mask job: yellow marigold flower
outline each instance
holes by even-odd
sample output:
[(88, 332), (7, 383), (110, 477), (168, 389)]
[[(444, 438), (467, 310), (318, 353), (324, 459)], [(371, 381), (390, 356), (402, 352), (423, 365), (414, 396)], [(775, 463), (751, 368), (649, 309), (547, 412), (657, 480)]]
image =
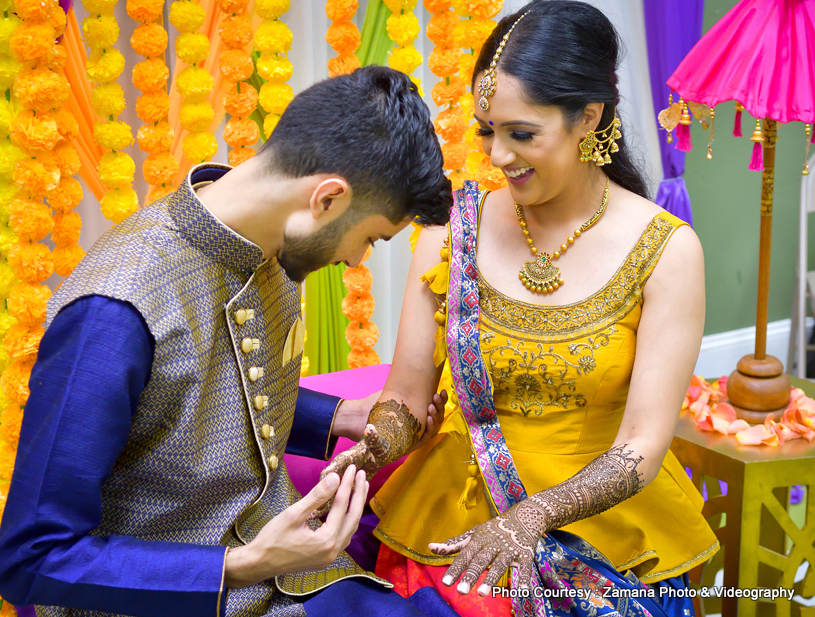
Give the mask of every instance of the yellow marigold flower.
[(358, 8), (358, 0), (328, 0), (326, 4), (326, 14), (331, 21), (348, 21), (353, 17)]
[(475, 63), (477, 58), (472, 54), (465, 53), (460, 56), (459, 63), (459, 76), (468, 83), (471, 83)]
[(11, 88), (17, 75), (20, 71), (20, 65), (15, 59), (9, 56), (0, 56), (0, 90), (6, 91)]
[(112, 122), (98, 123), (94, 125), (94, 140), (104, 148), (116, 151), (125, 148), (133, 143), (133, 137), (130, 126), (124, 122), (114, 121)]
[(339, 56), (329, 59), (328, 66), (329, 77), (334, 77), (338, 75), (350, 73), (361, 66), (359, 59), (355, 54), (340, 54)]
[(384, 3), (390, 11), (397, 14), (403, 11), (406, 12), (412, 12), (417, 4), (417, 0), (384, 0)]
[(137, 98), (136, 105), (136, 112), (138, 117), (144, 122), (148, 124), (152, 124), (166, 118), (169, 112), (170, 104), (170, 99), (168, 94), (163, 90), (159, 90), (154, 92), (149, 92)]
[(185, 129), (191, 132), (198, 132), (208, 130), (214, 118), (214, 111), (211, 105), (207, 101), (195, 102), (186, 101), (181, 105), (180, 112), (180, 122)]
[(51, 151), (61, 139), (56, 120), (50, 113), (37, 113), (30, 109), (24, 109), (14, 119), (10, 127), (10, 135), (13, 145), (28, 151)]
[(62, 212), (68, 212), (77, 206), (81, 201), (83, 197), (83, 191), (81, 186), (77, 180), (73, 178), (62, 178), (58, 186), (46, 194), (46, 198), (50, 206), (55, 210)]
[(264, 19), (276, 19), (280, 17), (290, 9), (290, 0), (256, 0), (254, 8), (256, 14), (257, 14)]
[(0, 177), (5, 178), (11, 178), (16, 162), (25, 157), (22, 151), (7, 140), (0, 140)]
[(106, 53), (92, 53), (86, 64), (86, 68), (88, 76), (91, 82), (95, 84), (104, 84), (109, 83), (115, 80), (123, 73), (125, 66), (125, 60), (120, 51), (115, 48), (106, 49)]
[(466, 22), (466, 36), (468, 42), (473, 49), (480, 49), (497, 25), (493, 20), (488, 18), (477, 17)]
[(156, 153), (170, 150), (174, 140), (174, 131), (167, 121), (163, 121), (153, 125), (144, 125), (138, 129), (137, 140), (139, 148), (143, 151), (149, 153)]
[(209, 53), (210, 45), (210, 41), (206, 35), (199, 33), (181, 33), (175, 41), (176, 56), (183, 62), (190, 65), (197, 64), (206, 59)]
[(73, 144), (65, 143), (61, 143), (55, 148), (53, 152), (55, 163), (60, 168), (61, 177), (70, 177), (78, 173), (81, 168), (81, 160), (78, 152), (76, 148)]
[(185, 156), (191, 163), (196, 164), (210, 160), (217, 152), (218, 145), (215, 136), (207, 131), (187, 133), (182, 142), (182, 149)]
[(160, 25), (156, 23), (143, 23), (135, 29), (131, 37), (130, 42), (132, 47), (137, 54), (147, 57), (154, 57), (162, 55), (166, 49), (168, 44), (168, 35), (166, 30)]
[(176, 83), (178, 91), (185, 100), (189, 102), (203, 101), (208, 97), (214, 87), (214, 80), (210, 73), (205, 69), (195, 66), (189, 66), (177, 74)]
[(460, 104), (462, 116), (465, 120), (468, 123), (472, 121), (474, 114), (474, 97), (464, 97), (460, 100)]
[(133, 69), (133, 73), (132, 77), (134, 86), (144, 93), (164, 89), (166, 88), (166, 83), (169, 77), (169, 70), (167, 66), (161, 58), (150, 58), (136, 64)]
[(79, 135), (79, 127), (76, 119), (71, 112), (63, 108), (50, 112), (57, 124), (58, 130), (64, 141), (71, 142)]
[(225, 142), (232, 147), (250, 146), (254, 145), (258, 140), (260, 136), (259, 128), (256, 122), (249, 118), (245, 118), (233, 117), (226, 123), (223, 134)]
[[(11, 298), (8, 298), (10, 292), (13, 287), (18, 283), (12, 269), (4, 259), (2, 264), (0, 267), (0, 295), (7, 298), (7, 302), (6, 306), (8, 309)], [(0, 324), (0, 339), (4, 335), (2, 322)], [(12, 320), (2, 320), (7, 323)], [(4, 255), (9, 254), (5, 250)], [(9, 234), (13, 233), (8, 229)], [(8, 311), (12, 311), (10, 307)]]
[(424, 97), (424, 92), (421, 84), (421, 80), (417, 77), (413, 75), (409, 75), (409, 78), (411, 82), (415, 85), (416, 85), (418, 93), (420, 97)]
[(114, 46), (119, 36), (120, 31), (118, 23), (113, 15), (89, 15), (83, 20), (82, 25), (83, 36), (85, 41), (93, 51), (109, 48)]
[(229, 48), (243, 48), (251, 41), (253, 36), (252, 23), (249, 17), (244, 15), (233, 15), (223, 20), (219, 26), (219, 34), (224, 45)]
[(267, 81), (282, 82), (288, 81), (293, 76), (293, 65), (287, 58), (264, 54), (260, 56), (257, 61), (257, 70), (259, 75)]
[(17, 282), (10, 289), (8, 293), (7, 308), (12, 317), (24, 323), (40, 323), (45, 319), (47, 302), (52, 295), (50, 289), (46, 286), (21, 282)]
[[(15, 361), (7, 366), (0, 377), (0, 386), (8, 398), (22, 405), (26, 402), (30, 393), (28, 385), (34, 361), (23, 362)], [(10, 479), (14, 466), (15, 450), (9, 447), (0, 447), (0, 474)]]
[(162, 152), (148, 155), (143, 164), (142, 170), (145, 180), (152, 185), (171, 184), (179, 169), (179, 161), (169, 152)]
[(60, 276), (67, 278), (73, 271), (85, 254), (84, 248), (76, 244), (65, 246), (57, 246), (52, 253), (52, 260), (54, 264), (54, 271)]
[(70, 85), (65, 75), (46, 69), (37, 69), (19, 75), (13, 89), (14, 94), (22, 105), (33, 109), (39, 112), (46, 112), (62, 105), (70, 95)]
[(392, 51), (388, 60), (388, 65), (393, 69), (409, 74), (421, 65), (422, 61), (422, 57), (420, 53), (414, 46), (411, 45), (406, 47), (398, 48)]
[(15, 32), (11, 38), (10, 43), (12, 51), (19, 60), (36, 60), (47, 55), (54, 42), (56, 35), (54, 27), (50, 23), (44, 22), (38, 23), (22, 24)]
[(293, 89), (288, 84), (282, 83), (266, 82), (261, 88), (259, 95), (259, 102), (265, 111), (272, 114), (282, 114), (285, 109), (294, 97)]
[(206, 13), (204, 8), (198, 4), (189, 0), (179, 0), (172, 3), (170, 6), (169, 18), (172, 25), (181, 33), (190, 33), (198, 31), (204, 23), (206, 18)]
[(3, 97), (0, 97), (0, 138), (5, 137), (9, 135), (10, 126), (13, 120), (19, 111), (16, 101), (10, 100), (12, 101), (7, 100)]
[(229, 165), (236, 167), (250, 158), (256, 153), (255, 150), (249, 147), (240, 147), (232, 149), (229, 153), (228, 157)]
[(53, 265), (48, 247), (40, 243), (30, 243), (26, 241), (13, 246), (9, 253), (9, 263), (18, 278), (29, 283), (41, 283), (48, 279), (53, 272)]
[[(6, 225), (7, 226), (0, 227), (0, 252), (4, 255), (8, 255), (12, 247), (17, 244), (19, 240), (10, 227)], [(12, 276), (16, 281), (16, 275), (12, 272)], [(2, 317), (2, 313), (0, 313), (0, 320)]]
[(95, 14), (112, 15), (118, 0), (83, 0), (83, 5), (86, 11), (91, 14)]
[(115, 117), (124, 111), (126, 104), (124, 92), (121, 86), (115, 82), (101, 85), (94, 88), (91, 93), (91, 101), (93, 110), (100, 116), (108, 118), (112, 116)]
[(293, 38), (292, 32), (286, 24), (278, 20), (263, 20), (257, 30), (254, 37), (254, 45), (257, 50), (266, 53), (285, 53), (290, 49)]
[(23, 22), (15, 15), (11, 14), (0, 20), (0, 54), (10, 56), (12, 53), (10, 42), (13, 35)]
[(251, 54), (245, 50), (237, 49), (231, 49), (222, 53), (219, 59), (219, 68), (223, 76), (230, 81), (244, 81), (249, 79), (254, 72), (254, 64)]
[(280, 118), (280, 116), (275, 114), (267, 114), (264, 120), (263, 128), (265, 137), (268, 139), (270, 137)]
[(115, 223), (119, 223), (137, 210), (139, 206), (138, 197), (134, 190), (129, 188), (111, 190), (101, 200), (101, 210), (104, 216)]
[(50, 233), (54, 226), (54, 222), (49, 208), (43, 202), (23, 199), (16, 199), (9, 204), (10, 216), (10, 225), (17, 236), (22, 240), (40, 241)]
[(420, 30), (419, 22), (415, 14), (411, 13), (400, 14), (394, 13), (387, 19), (387, 31), (390, 38), (398, 45), (407, 46), (416, 39)]
[(333, 22), (328, 29), (325, 36), (326, 40), (334, 51), (340, 54), (349, 54), (355, 52), (359, 47), (361, 43), (361, 35), (359, 30), (353, 22)]
[(135, 171), (135, 162), (129, 155), (123, 152), (109, 152), (102, 156), (99, 163), (98, 170), (101, 181), (109, 188), (126, 188), (130, 187), (134, 179)]
[(135, 21), (144, 23), (153, 21), (162, 15), (164, 0), (127, 0), (126, 5), (127, 14)]

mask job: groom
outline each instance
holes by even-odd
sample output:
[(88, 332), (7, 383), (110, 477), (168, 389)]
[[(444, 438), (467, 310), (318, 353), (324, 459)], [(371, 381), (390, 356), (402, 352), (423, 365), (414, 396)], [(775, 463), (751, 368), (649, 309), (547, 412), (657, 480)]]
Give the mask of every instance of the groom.
[[(328, 459), (337, 435), (359, 439), (367, 419), (367, 406), (297, 390), (303, 342), (299, 284), (307, 273), (330, 263), (358, 264), (370, 244), (393, 237), (409, 223), (439, 225), (447, 223), (452, 196), (428, 110), (407, 76), (383, 67), (370, 67), (314, 85), (294, 98), (260, 153), (237, 168), (211, 164), (197, 165), (176, 191), (127, 219), (102, 237), (50, 300), (45, 334), (32, 375), (15, 470), (0, 533), (0, 595), (16, 605), (36, 604), (38, 615), (95, 617), (102, 615), (186, 616), (343, 614), (343, 607), (369, 596), (383, 601), (383, 614), (416, 615), (412, 605), (393, 607), (404, 600), (368, 582), (385, 582), (358, 567), (344, 551), (359, 521), (367, 490), (364, 473), (330, 474), (304, 498), (294, 490), (282, 460), (285, 451)], [(308, 515), (334, 496), (334, 503), (323, 526), (307, 521)]]

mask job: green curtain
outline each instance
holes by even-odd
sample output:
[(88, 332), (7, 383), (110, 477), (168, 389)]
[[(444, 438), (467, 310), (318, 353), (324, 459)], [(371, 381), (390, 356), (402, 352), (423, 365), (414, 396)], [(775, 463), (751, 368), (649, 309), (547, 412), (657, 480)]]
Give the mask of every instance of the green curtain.
[(372, 64), (385, 65), (387, 60), (387, 54), (393, 46), (387, 32), (387, 20), (391, 13), (382, 0), (369, 0), (367, 7), (361, 35), (361, 44), (357, 54), (362, 66), (367, 66)]

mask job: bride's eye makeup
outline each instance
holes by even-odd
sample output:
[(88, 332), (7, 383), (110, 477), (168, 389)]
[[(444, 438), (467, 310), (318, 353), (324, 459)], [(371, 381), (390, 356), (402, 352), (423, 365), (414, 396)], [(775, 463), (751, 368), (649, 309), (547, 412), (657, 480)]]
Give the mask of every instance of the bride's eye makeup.
[(533, 133), (513, 131), (510, 135), (511, 135), (512, 139), (519, 141), (530, 141), (534, 137)]

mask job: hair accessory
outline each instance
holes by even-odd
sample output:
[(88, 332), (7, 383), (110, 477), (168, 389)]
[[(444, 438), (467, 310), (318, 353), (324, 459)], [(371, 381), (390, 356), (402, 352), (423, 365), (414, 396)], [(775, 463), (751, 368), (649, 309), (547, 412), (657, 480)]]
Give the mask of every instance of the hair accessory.
[(519, 273), (519, 277), (524, 286), (531, 291), (551, 293), (564, 284), (559, 268), (553, 265), (552, 261), (559, 258), (575, 241), (601, 217), (608, 203), (610, 183), (608, 177), (606, 183), (601, 204), (597, 211), (575, 231), (573, 236), (568, 237), (566, 242), (552, 254), (545, 252), (539, 253), (532, 240), (523, 213), (522, 206), (515, 204), (516, 213), (526, 240), (535, 259), (524, 263), (523, 267)]
[(617, 116), (615, 107), (614, 118), (609, 126), (600, 131), (588, 131), (585, 138), (580, 142), (579, 147), (581, 152), (580, 161), (585, 162), (593, 161), (598, 167), (613, 163), (609, 153), (615, 153), (620, 150), (615, 140), (621, 139), (622, 135), (620, 131), (621, 123)]
[(479, 108), (484, 111), (489, 110), (490, 106), (488, 98), (492, 96), (495, 92), (496, 86), (495, 70), (500, 57), (511, 33), (517, 25), (530, 11), (528, 11), (518, 18), (502, 39), (488, 68), (479, 83), (478, 90), (480, 94), (479, 103)]

